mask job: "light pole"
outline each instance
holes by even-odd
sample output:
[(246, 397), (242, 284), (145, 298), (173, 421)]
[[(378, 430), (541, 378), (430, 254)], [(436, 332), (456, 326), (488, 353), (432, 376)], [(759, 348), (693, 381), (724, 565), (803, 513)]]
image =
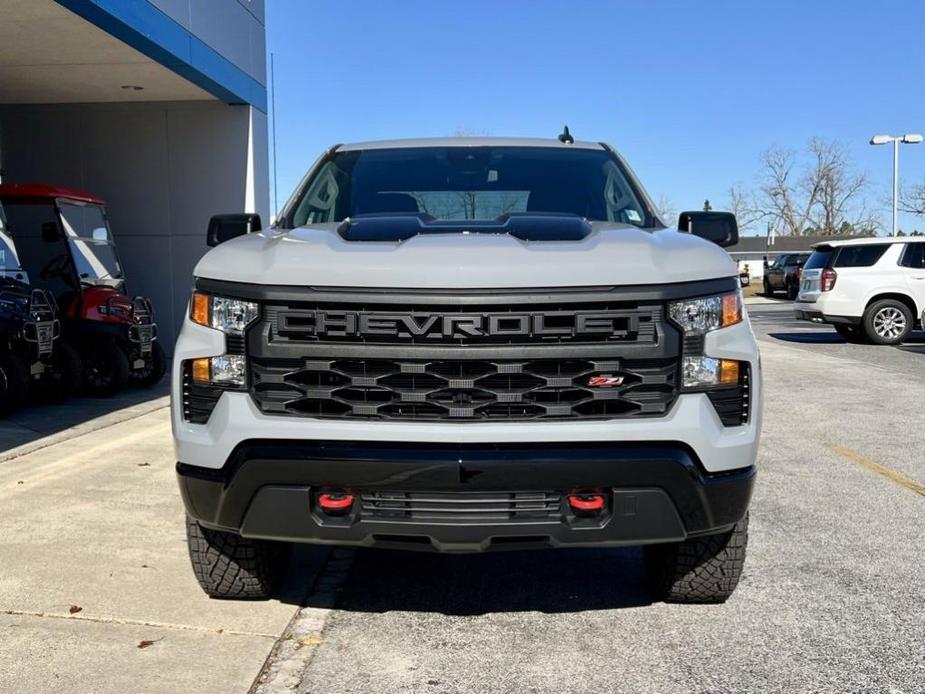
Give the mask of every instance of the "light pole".
[(901, 143), (906, 144), (918, 144), (923, 142), (923, 135), (914, 133), (897, 136), (887, 135), (876, 135), (871, 138), (870, 145), (884, 145), (892, 142), (893, 146), (893, 191), (892, 214), (892, 235), (896, 236), (898, 232), (898, 212), (899, 190), (899, 146)]

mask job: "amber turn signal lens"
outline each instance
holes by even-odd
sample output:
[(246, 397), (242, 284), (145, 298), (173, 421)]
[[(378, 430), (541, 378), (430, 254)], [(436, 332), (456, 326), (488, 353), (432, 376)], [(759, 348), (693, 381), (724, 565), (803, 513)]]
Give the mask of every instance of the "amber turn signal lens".
[(722, 327), (730, 326), (739, 322), (742, 320), (742, 306), (739, 293), (736, 292), (722, 297)]
[(195, 383), (209, 383), (211, 380), (210, 358), (199, 358), (192, 361), (192, 378)]
[(739, 362), (735, 360), (722, 359), (720, 366), (720, 374), (719, 383), (726, 385), (734, 385), (739, 383)]
[(191, 311), (190, 316), (192, 321), (198, 324), (208, 327), (210, 323), (209, 318), (209, 299), (208, 295), (198, 292), (194, 292), (191, 301)]

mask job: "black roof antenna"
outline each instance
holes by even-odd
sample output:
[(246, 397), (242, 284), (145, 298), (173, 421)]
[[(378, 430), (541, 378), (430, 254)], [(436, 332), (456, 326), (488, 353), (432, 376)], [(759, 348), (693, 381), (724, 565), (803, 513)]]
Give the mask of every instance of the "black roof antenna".
[(558, 135), (558, 140), (565, 144), (574, 144), (574, 139), (570, 133), (567, 125), (565, 125), (562, 133)]

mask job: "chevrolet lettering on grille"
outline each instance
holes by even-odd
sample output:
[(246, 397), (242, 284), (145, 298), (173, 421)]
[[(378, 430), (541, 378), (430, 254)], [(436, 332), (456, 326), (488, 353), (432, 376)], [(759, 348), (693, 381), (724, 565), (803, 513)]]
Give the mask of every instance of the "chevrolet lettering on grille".
[(523, 337), (574, 337), (589, 336), (625, 338), (635, 334), (639, 329), (638, 317), (630, 312), (613, 311), (595, 312), (562, 312), (496, 313), (464, 314), (363, 312), (351, 312), (311, 310), (280, 311), (277, 320), (279, 334), (296, 333), (318, 337), (367, 337), (386, 336), (397, 338), (432, 340), (480, 339)]

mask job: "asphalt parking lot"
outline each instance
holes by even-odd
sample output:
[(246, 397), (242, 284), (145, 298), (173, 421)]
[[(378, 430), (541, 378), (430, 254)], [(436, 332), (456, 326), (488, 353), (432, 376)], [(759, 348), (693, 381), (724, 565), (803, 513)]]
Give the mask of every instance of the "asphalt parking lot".
[(303, 549), (296, 553), (289, 583), (277, 600), (253, 603), (209, 601), (200, 594), (186, 563), (180, 501), (174, 487), (168, 417), (162, 404), (119, 421), (24, 452), (0, 462), (0, 497), (5, 535), (0, 554), (0, 691), (112, 692), (247, 691), (263, 666), (255, 691), (368, 692), (925, 692), (925, 519), (924, 334), (900, 349), (845, 344), (830, 327), (791, 322), (787, 302), (757, 302), (748, 307), (761, 344), (766, 392), (764, 430), (746, 570), (736, 594), (723, 606), (680, 606), (652, 602), (644, 587), (641, 557), (636, 549), (530, 552), (469, 556)]

